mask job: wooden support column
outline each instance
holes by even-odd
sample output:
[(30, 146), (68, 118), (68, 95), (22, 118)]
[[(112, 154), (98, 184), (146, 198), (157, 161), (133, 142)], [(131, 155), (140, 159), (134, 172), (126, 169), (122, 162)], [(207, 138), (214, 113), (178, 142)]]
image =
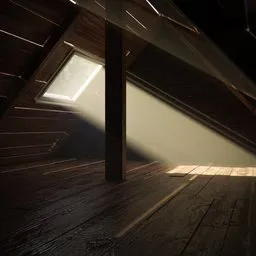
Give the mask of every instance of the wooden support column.
[(120, 181), (125, 179), (126, 159), (126, 76), (123, 30), (118, 26), (109, 21), (113, 21), (117, 24), (121, 24), (123, 19), (123, 0), (108, 0), (106, 3), (106, 22), (105, 53), (105, 70), (106, 74), (105, 87), (105, 161), (105, 178), (109, 181)]

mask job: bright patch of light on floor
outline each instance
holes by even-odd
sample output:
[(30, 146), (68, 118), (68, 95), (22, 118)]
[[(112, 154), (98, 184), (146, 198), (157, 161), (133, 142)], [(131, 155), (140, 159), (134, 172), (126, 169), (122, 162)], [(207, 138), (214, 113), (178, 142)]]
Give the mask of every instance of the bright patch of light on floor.
[(189, 172), (195, 169), (196, 167), (196, 165), (180, 165), (175, 168), (167, 171), (166, 173), (169, 174), (174, 174), (176, 173), (181, 174), (185, 173), (184, 174)]
[(232, 168), (232, 171), (230, 176), (251, 176), (255, 177), (256, 175), (256, 167), (248, 167), (244, 168), (238, 167), (234, 167), (236, 168)]
[(195, 167), (194, 165), (180, 165), (172, 169), (166, 171), (166, 174), (173, 176), (177, 176), (194, 175), (210, 175), (225, 176), (229, 176), (250, 177), (256, 177), (256, 167), (230, 167), (210, 166), (199, 166)]

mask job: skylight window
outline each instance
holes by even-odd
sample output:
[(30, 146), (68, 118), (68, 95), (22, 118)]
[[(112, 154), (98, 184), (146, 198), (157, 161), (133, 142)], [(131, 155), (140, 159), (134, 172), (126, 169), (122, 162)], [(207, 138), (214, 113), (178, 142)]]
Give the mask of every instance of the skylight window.
[(70, 103), (75, 102), (103, 67), (103, 66), (89, 59), (84, 56), (74, 53), (62, 69), (53, 80), (47, 89), (42, 96), (43, 99), (45, 99)]

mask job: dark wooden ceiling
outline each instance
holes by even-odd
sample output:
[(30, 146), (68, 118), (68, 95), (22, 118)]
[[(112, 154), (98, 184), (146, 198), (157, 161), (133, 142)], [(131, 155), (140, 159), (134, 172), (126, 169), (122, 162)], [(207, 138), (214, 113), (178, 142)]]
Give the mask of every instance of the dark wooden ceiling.
[(37, 70), (44, 60), (51, 52), (69, 25), (75, 18), (78, 12), (74, 5), (68, 1), (60, 0), (56, 1), (46, 0), (29, 1), (27, 0), (1, 0), (0, 20), (0, 100), (1, 110), (0, 114), (1, 118), (0, 127), (0, 163), (5, 164), (36, 159), (46, 157), (52, 152), (54, 152), (60, 142), (68, 136), (68, 123), (63, 130), (63, 123), (58, 120), (64, 117), (73, 123), (74, 115), (68, 111), (54, 106), (43, 106), (35, 102), (34, 98), (46, 84), (39, 78), (35, 80), (35, 75)]
[(256, 82), (256, 76), (255, 69), (253, 64), (255, 60), (256, 56), (256, 2), (249, 0), (235, 0), (237, 1), (225, 0), (221, 1), (217, 0), (211, 0), (207, 1), (201, 0), (173, 0), (187, 16), (194, 21), (197, 26), (201, 29), (226, 53), (232, 61), (238, 65), (243, 72)]
[[(75, 49), (84, 52), (104, 61), (105, 20), (85, 9), (81, 9), (67, 0), (39, 0), (35, 1), (25, 0), (4, 0), (0, 13), (0, 52), (1, 56), (0, 65), (0, 97), (1, 109), (0, 132), (0, 164), (6, 164), (24, 161), (33, 161), (57, 155), (61, 146), (81, 122), (74, 111), (61, 106), (37, 102), (37, 97), (47, 86), (51, 78), (56, 72), (66, 57)], [(249, 104), (248, 108), (222, 83), (197, 70), (168, 54), (158, 53), (157, 48), (152, 50), (144, 40), (135, 35), (142, 33), (142, 27), (132, 19), (127, 19), (125, 36), (126, 56), (128, 70), (155, 86), (161, 87), (172, 96), (180, 100), (211, 119), (228, 127), (233, 131), (240, 134), (248, 140), (254, 140), (256, 146), (256, 137), (253, 132), (256, 127), (255, 119), (252, 113), (254, 102), (249, 100), (243, 94), (242, 98)], [(132, 5), (127, 7), (151, 29), (143, 32), (146, 38), (153, 38), (158, 34), (159, 26), (162, 22), (161, 18), (142, 0), (134, 0)], [(178, 22), (176, 28), (181, 33), (190, 33), (194, 27), (180, 16), (172, 15), (172, 19)], [(94, 5), (101, 14), (105, 10), (93, 1), (85, 1)], [(155, 66), (150, 54), (156, 58), (160, 58)], [(159, 74), (164, 65), (164, 77)], [(222, 107), (226, 111), (220, 115)], [(104, 1), (99, 0), (100, 4), (104, 6)], [(166, 79), (173, 82), (167, 83)]]
[[(25, 161), (33, 161), (54, 156), (62, 144), (75, 129), (80, 120), (76, 113), (69, 109), (58, 105), (46, 104), (37, 101), (37, 97), (47, 85), (51, 78), (56, 72), (66, 57), (76, 48), (104, 61), (104, 44), (105, 28), (104, 19), (97, 17), (85, 10), (80, 9), (69, 1), (61, 0), (56, 1), (46, 0), (31, 1), (25, 0), (5, 0), (0, 14), (0, 53), (2, 57), (0, 64), (0, 94), (1, 110), (0, 133), (0, 165)], [(129, 56), (127, 56), (127, 63), (132, 63), (140, 50), (145, 46), (144, 42), (127, 33), (126, 38), (126, 45), (129, 45)]]

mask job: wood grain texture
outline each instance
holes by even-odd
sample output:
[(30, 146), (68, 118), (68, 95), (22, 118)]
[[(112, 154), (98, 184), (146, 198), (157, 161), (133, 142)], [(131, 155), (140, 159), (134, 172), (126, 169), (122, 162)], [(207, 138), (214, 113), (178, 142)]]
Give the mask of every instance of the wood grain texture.
[(223, 247), (220, 255), (224, 255), (228, 253), (232, 255), (253, 255), (255, 252), (255, 239), (254, 224), (255, 222), (253, 216), (255, 212), (255, 208), (254, 204), (255, 200), (255, 195), (254, 191), (255, 187), (255, 178), (249, 178), (245, 176), (241, 176), (237, 177), (234, 177), (234, 179), (243, 181), (244, 190), (248, 193), (244, 194), (242, 188), (240, 194), (236, 195), (237, 199), (234, 205), (232, 215), (230, 219), (229, 227), (227, 231), (226, 238), (223, 244)]
[(10, 147), (0, 148), (0, 159), (3, 157), (10, 157), (24, 155), (42, 153), (46, 152), (50, 149), (51, 145), (52, 144), (47, 144), (45, 145), (36, 145), (32, 146), (14, 147)]
[[(178, 196), (176, 197), (165, 207), (143, 223), (141, 227), (122, 242), (118, 248), (120, 255), (127, 255), (132, 252), (134, 256), (142, 253), (145, 255), (157, 255), (161, 246), (161, 251), (162, 255), (167, 255), (171, 251), (173, 255), (180, 255), (185, 245), (192, 235), (197, 226), (202, 220), (209, 209), (213, 201), (209, 195), (205, 195), (205, 197), (200, 197), (199, 194), (208, 184), (216, 173), (219, 170), (215, 168), (209, 168), (212, 170), (205, 170), (202, 174), (211, 173), (213, 175), (204, 175), (199, 177)], [(208, 193), (214, 194), (213, 190)]]
[[(4, 72), (19, 76), (19, 75), (23, 75), (23, 74), (27, 69), (33, 58), (33, 55), (37, 55), (39, 51), (37, 47), (28, 43), (11, 37), (2, 33), (0, 33), (0, 40), (1, 42), (0, 47), (1, 57), (0, 64), (0, 68), (1, 72)], [(10, 61), (10, 56), (15, 56), (15, 61)]]
[[(6, 131), (11, 132), (52, 132), (59, 131), (63, 130), (68, 132), (73, 130), (71, 129), (78, 123), (76, 119), (69, 119), (69, 115), (64, 113), (64, 114), (57, 116), (59, 115), (53, 115), (50, 117), (45, 117), (45, 113), (40, 119), (40, 116), (41, 112), (35, 112), (34, 117), (32, 116), (28, 117), (30, 116), (24, 117), (23, 115), (20, 119), (19, 116), (14, 117), (10, 117), (5, 121), (3, 125), (0, 126), (0, 131), (2, 132)], [(65, 121), (62, 119), (66, 118), (66, 120)]]
[[(245, 255), (249, 252), (253, 253), (255, 235), (252, 229), (255, 221), (249, 213), (254, 214), (254, 190), (255, 184), (254, 169), (240, 169), (239, 173), (245, 176), (230, 176), (233, 168), (211, 167), (197, 167), (184, 177), (169, 177), (167, 173), (168, 167), (157, 163), (150, 164), (139, 162), (129, 162), (127, 166), (128, 170), (126, 182), (118, 183), (108, 183), (104, 181), (104, 163), (81, 160), (36, 167), (25, 170), (3, 173), (0, 183), (1, 198), (4, 203), (1, 213), (1, 234), (0, 250), (2, 254), (55, 255), (113, 255), (114, 251), (118, 255), (157, 255), (161, 249), (161, 255), (198, 255)], [(186, 182), (191, 179), (190, 184), (182, 189), (168, 202), (150, 217), (142, 221), (136, 228), (132, 229), (123, 237), (117, 239), (117, 234), (123, 230), (166, 196), (180, 188)], [(16, 187), (15, 192), (9, 188)]]
[(85, 50), (90, 53), (104, 59), (105, 53), (105, 24), (104, 19), (93, 14), (85, 10), (80, 13), (78, 18), (75, 23), (72, 30), (71, 29), (65, 37), (68, 42), (80, 48)]
[[(67, 126), (73, 122), (75, 123), (77, 120), (77, 112), (67, 111), (62, 111), (54, 110), (50, 109), (48, 105), (41, 105), (41, 109), (39, 104), (39, 108), (32, 108), (32, 106), (31, 106), (27, 108), (17, 108), (10, 112), (11, 114), (6, 121), (7, 123), (8, 124), (2, 126), (3, 128), (9, 126), (9, 122), (11, 122), (7, 120), (13, 120), (17, 119), (24, 120), (20, 122), (27, 122), (27, 124), (23, 124), (28, 126), (29, 124), (29, 120), (34, 121), (38, 120), (39, 121), (38, 125), (40, 126), (40, 120), (44, 120), (42, 122), (45, 120), (53, 121), (55, 120), (58, 127), (58, 123), (60, 123), (67, 122)], [(56, 128), (52, 127), (53, 130), (58, 128)], [(65, 121), (63, 120), (65, 117)], [(33, 129), (32, 127), (29, 129)], [(38, 107), (38, 105), (35, 106)]]
[[(242, 233), (243, 227), (237, 227), (237, 232), (232, 232), (230, 224), (235, 211), (237, 202), (242, 201), (250, 195), (250, 184), (254, 178), (242, 177), (236, 178), (229, 176), (231, 172), (229, 168), (225, 170), (225, 176), (222, 168), (215, 169), (215, 176), (212, 168), (202, 174), (207, 176), (200, 177), (189, 187), (172, 201), (169, 205), (157, 213), (136, 232), (132, 233), (119, 244), (114, 251), (118, 252), (118, 255), (127, 255), (131, 254), (136, 255), (157, 255), (160, 250), (162, 255), (191, 255), (245, 255), (247, 246), (243, 241), (248, 239), (248, 235), (238, 235), (238, 229)], [(223, 253), (223, 245), (226, 243), (229, 232), (231, 237), (238, 240), (232, 242), (228, 239), (229, 246)], [(209, 207), (206, 211), (200, 212), (209, 202)], [(231, 250), (231, 244), (237, 244), (237, 249)], [(176, 204), (180, 199), (184, 204), (184, 210), (182, 207), (182, 203)], [(111, 255), (113, 251), (111, 249), (107, 255)], [(238, 203), (243, 207), (247, 205)], [(174, 212), (168, 211), (169, 207)], [(241, 246), (244, 250), (238, 250)], [(223, 174), (218, 175), (219, 171)], [(200, 182), (206, 182), (204, 185)], [(240, 238), (244, 236), (244, 240)]]
[(48, 132), (50, 133), (44, 132), (34, 132), (36, 133), (30, 132), (12, 132), (14, 133), (2, 132), (0, 134), (0, 143), (1, 147), (9, 147), (22, 146), (31, 145), (46, 144), (50, 144), (56, 141), (57, 140), (61, 140), (67, 137), (69, 135), (68, 134), (62, 131), (58, 131), (60, 132)]
[[(44, 237), (56, 236), (63, 229), (57, 230), (53, 234), (49, 229), (51, 225), (50, 223), (54, 223), (57, 225), (63, 225), (60, 223), (66, 223), (67, 226), (64, 229), (68, 229), (77, 224), (70, 220), (74, 217), (71, 216), (77, 216), (77, 223), (79, 223), (90, 216), (94, 215), (96, 211), (101, 211), (107, 206), (106, 203), (108, 198), (112, 196), (112, 192), (118, 192), (118, 187), (128, 186), (129, 183), (117, 185), (105, 183), (103, 178), (104, 176), (104, 170), (102, 169), (102, 165), (95, 165), (95, 167), (91, 166), (88, 170), (88, 168), (72, 169), (58, 173), (54, 172), (41, 178), (48, 185), (52, 184), (52, 188), (48, 186), (44, 190), (41, 190), (40, 194), (44, 193), (43, 197), (47, 197), (48, 205), (44, 203), (44, 210), (49, 221), (49, 225), (45, 226)], [(34, 229), (36, 212), (28, 213), (27, 220), (31, 222), (28, 228), (23, 229), (22, 233), (38, 232)], [(81, 208), (85, 204), (92, 209), (92, 211), (82, 212), (80, 206)], [(37, 200), (39, 200), (37, 204), (29, 204), (34, 207), (37, 205), (42, 207), (43, 206), (39, 196)], [(62, 208), (65, 205), (69, 205), (69, 214), (63, 214), (67, 209)], [(41, 243), (43, 237), (38, 237), (34, 244)], [(41, 225), (40, 218), (46, 219), (39, 214), (38, 225)], [(93, 209), (95, 202), (99, 205), (99, 209)], [(79, 173), (85, 175), (80, 177), (80, 181), (76, 178)], [(39, 174), (31, 176), (35, 181), (36, 177), (40, 178), (40, 177)], [(60, 217), (62, 219), (59, 223), (55, 222), (56, 218)], [(21, 246), (26, 250), (30, 248)], [(97, 202), (96, 197), (101, 201)], [(143, 176), (142, 171), (141, 173), (141, 179)], [(59, 212), (56, 216), (56, 210)], [(136, 174), (140, 175), (140, 171)], [(53, 184), (57, 182), (59, 185)], [(60, 191), (57, 193), (56, 189)], [(36, 189), (35, 185), (33, 189)]]
[(15, 164), (19, 164), (29, 162), (33, 162), (37, 161), (50, 159), (52, 156), (48, 153), (50, 152), (45, 152), (47, 153), (32, 154), (28, 154), (20, 156), (13, 157), (9, 158), (1, 159), (0, 164), (1, 168), (3, 166), (9, 166)]
[(18, 90), (19, 90), (24, 86), (25, 82), (25, 81), (19, 78), (13, 77), (11, 77), (7, 75), (0, 74), (0, 94), (5, 96), (10, 100), (11, 100), (16, 96), (16, 92), (13, 88), (13, 84), (15, 84), (15, 89)]
[(71, 8), (72, 4), (67, 1), (61, 0), (60, 1), (42, 0), (33, 1), (27, 0), (11, 0), (12, 3), (15, 3), (26, 8), (32, 12), (45, 18), (55, 23), (60, 24), (63, 20), (69, 13), (69, 8)]
[(39, 44), (44, 45), (49, 35), (56, 26), (47, 21), (20, 7), (16, 5), (9, 1), (4, 0), (2, 4), (1, 12), (0, 17), (0, 29), (33, 42)]
[[(40, 96), (40, 93), (48, 86), (45, 84), (56, 71), (59, 67), (72, 48), (61, 40), (58, 45), (49, 55), (44, 63), (36, 73), (34, 81), (30, 81), (24, 88), (15, 101), (12, 108), (8, 112), (8, 114), (0, 128), (2, 132), (7, 130), (14, 131), (58, 131), (63, 125), (63, 129), (70, 131), (75, 128), (75, 122), (67, 120), (72, 119), (77, 119), (76, 114), (71, 111), (67, 108), (61, 106), (49, 104), (43, 104), (36, 101), (35, 98)], [(104, 20), (99, 18), (92, 14), (83, 10), (78, 18), (64, 36), (64, 39), (85, 51), (89, 52), (95, 56), (104, 58), (104, 43), (105, 29)], [(126, 33), (126, 37), (125, 41), (130, 53), (127, 59), (128, 66), (134, 61), (141, 50), (145, 46), (145, 42), (130, 33)], [(18, 4), (27, 5), (27, 2), (18, 1)], [(29, 56), (33, 56), (34, 52), (31, 52)], [(11, 92), (13, 87), (11, 85), (10, 87)], [(17, 6), (14, 8), (22, 8)], [(65, 126), (63, 122), (67, 122)]]
[[(89, 12), (85, 10), (82, 11), (73, 27), (67, 34), (64, 39), (69, 43), (83, 50), (104, 60), (105, 52), (105, 26), (104, 19)], [(132, 58), (134, 60), (144, 47), (146, 43), (143, 39), (143, 36), (138, 37), (133, 33), (126, 28), (124, 36), (124, 41), (125, 49), (130, 52), (128, 59)], [(142, 15), (142, 11), (135, 11), (131, 5), (130, 9), (132, 9), (139, 18), (143, 17), (146, 21), (143, 20), (148, 27), (148, 30), (143, 29), (141, 32), (141, 25), (137, 25), (139, 24), (127, 14), (126, 15), (131, 21), (127, 20), (127, 24), (139, 33), (143, 32), (148, 34), (152, 34), (155, 28), (157, 17), (152, 14), (148, 16)], [(131, 64), (132, 61), (127, 60), (127, 62)]]
[[(65, 108), (37, 103), (35, 99), (44, 88), (45, 84), (32, 80), (27, 82), (45, 57), (63, 34), (66, 28), (75, 16), (75, 6), (68, 1), (37, 1), (33, 2), (24, 0), (11, 1), (3, 0), (0, 16), (0, 29), (9, 33), (0, 32), (0, 38), (1, 42), (0, 47), (1, 58), (0, 63), (0, 72), (8, 73), (10, 75), (0, 79), (0, 94), (3, 94), (1, 100), (1, 118), (0, 128), (1, 132), (49, 132), (68, 131), (76, 124), (69, 119), (74, 119), (74, 115), (69, 113)], [(34, 137), (29, 135), (25, 135), (9, 134), (4, 140), (0, 134), (0, 148), (10, 147), (52, 143), (57, 140), (60, 142), (63, 140), (63, 133), (56, 133), (53, 139), (43, 133)], [(8, 149), (1, 160), (9, 163), (27, 160), (31, 159), (31, 161), (39, 159), (41, 154), (42, 159), (46, 158), (41, 150), (24, 150), (22, 154), (14, 158), (17, 153), (17, 149)], [(55, 67), (49, 65), (48, 74), (51, 75), (52, 69), (57, 67), (61, 60), (57, 59), (65, 56), (65, 46), (58, 56), (58, 51), (54, 52), (56, 57), (52, 63)], [(18, 111), (15, 107), (17, 106), (29, 107)], [(18, 76), (23, 76), (25, 79), (11, 77), (11, 75)], [(53, 112), (50, 110), (61, 110), (64, 112)]]

